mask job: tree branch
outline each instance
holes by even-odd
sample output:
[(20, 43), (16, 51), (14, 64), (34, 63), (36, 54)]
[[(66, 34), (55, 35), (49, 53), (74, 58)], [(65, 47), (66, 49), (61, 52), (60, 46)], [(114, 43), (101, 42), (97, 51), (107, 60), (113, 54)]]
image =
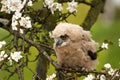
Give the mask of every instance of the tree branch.
[(83, 22), (81, 26), (86, 30), (90, 30), (92, 26), (97, 20), (98, 17), (101, 12), (101, 10), (102, 12), (105, 4), (105, 1), (107, 0), (93, 0), (92, 2), (93, 6), (92, 4), (91, 7), (86, 17), (84, 22)]
[[(87, 5), (92, 5), (91, 2), (88, 2), (84, 0), (74, 0), (79, 3), (83, 3)], [(64, 3), (69, 1), (70, 2), (73, 0), (58, 0), (59, 3)]]

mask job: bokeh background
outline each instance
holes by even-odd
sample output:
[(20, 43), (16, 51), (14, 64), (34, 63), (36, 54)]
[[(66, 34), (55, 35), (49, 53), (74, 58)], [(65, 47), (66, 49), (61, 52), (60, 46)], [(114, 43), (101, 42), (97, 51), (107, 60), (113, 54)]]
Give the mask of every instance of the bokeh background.
[[(107, 0), (104, 13), (100, 14), (97, 21), (96, 22), (92, 27), (91, 29), (91, 33), (94, 40), (99, 43), (99, 47), (105, 40), (107, 40), (113, 43), (111, 44), (110, 44), (108, 49), (106, 50), (101, 51), (98, 55), (99, 63), (97, 66), (97, 68), (99, 71), (102, 67), (103, 69), (104, 64), (109, 63), (111, 64), (113, 68), (120, 68), (120, 48), (118, 43), (119, 43), (118, 39), (120, 38), (120, 0)], [(67, 19), (68, 21), (68, 22), (77, 24), (81, 25), (85, 18), (89, 9), (89, 6), (88, 6), (84, 4), (79, 4), (78, 8), (77, 6), (77, 11), (76, 16), (72, 15)], [(0, 39), (1, 41), (5, 39), (6, 42), (9, 42), (11, 40), (12, 36), (6, 31), (0, 28)], [(25, 80), (31, 80), (33, 76), (33, 73), (29, 71), (29, 70), (25, 68), (24, 70)], [(35, 58), (38, 53), (37, 49), (36, 49), (33, 47), (31, 47), (30, 50), (31, 53), (30, 53), (29, 57), (31, 60)], [(40, 9), (43, 5), (41, 0), (39, 0), (39, 2), (34, 3), (33, 8), (36, 9)], [(5, 79), (8, 74), (7, 72), (0, 70), (0, 80), (5, 80)], [(29, 66), (34, 72), (36, 67), (36, 62), (29, 62)], [(53, 68), (52, 65), (49, 68), (48, 75), (55, 73), (54, 66)], [(17, 75), (13, 75), (15, 76), (11, 78), (11, 80), (15, 80), (17, 79)], [(54, 59), (55, 59), (55, 56), (53, 55), (50, 56)], [(65, 9), (67, 4), (63, 4), (64, 6)], [(65, 12), (66, 12), (66, 10), (62, 11)], [(6, 37), (8, 38), (5, 38)]]

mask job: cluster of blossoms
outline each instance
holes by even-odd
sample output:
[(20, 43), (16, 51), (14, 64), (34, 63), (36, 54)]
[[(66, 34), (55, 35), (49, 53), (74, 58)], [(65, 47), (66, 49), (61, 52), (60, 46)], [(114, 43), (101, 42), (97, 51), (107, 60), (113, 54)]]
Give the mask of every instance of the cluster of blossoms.
[[(12, 53), (9, 54), (11, 55), (6, 54), (5, 51), (1, 50), (3, 51), (0, 51), (0, 61), (7, 60), (11, 63), (9, 64), (12, 65), (12, 61), (13, 59), (16, 63), (17, 62), (22, 58), (24, 57), (22, 56), (20, 51), (16, 51)], [(0, 49), (7, 43), (4, 41), (0, 41), (0, 47), (1, 45)]]
[(30, 19), (30, 17), (23, 15), (22, 14), (22, 10), (24, 7), (24, 5), (25, 7), (27, 2), (27, 6), (32, 6), (32, 1), (30, 0), (29, 1), (25, 0), (2, 0), (1, 2), (2, 6), (1, 11), (5, 12), (10, 14), (11, 12), (15, 12), (14, 13), (12, 17), (12, 25), (11, 23), (12, 27), (12, 30), (18, 30), (19, 28), (19, 32), (22, 33), (23, 33), (23, 29), (22, 31), (21, 26), (25, 28), (31, 28), (32, 27)]
[(24, 57), (22, 56), (20, 51), (16, 51), (12, 53), (11, 53), (9, 58), (8, 59), (10, 63), (10, 65), (12, 65), (12, 61), (13, 59), (16, 63), (17, 62), (22, 58)]
[[(18, 27), (16, 26), (21, 26), (25, 28), (31, 28), (32, 27), (30, 17), (26, 16), (22, 16), (22, 13), (18, 12), (15, 12), (15, 13), (12, 18), (12, 30), (18, 30)], [(23, 33), (23, 31), (24, 30), (20, 29), (20, 33)]]
[(106, 79), (105, 75), (103, 75), (97, 76), (97, 78), (91, 74), (88, 74), (90, 75), (86, 75), (88, 76), (83, 79), (84, 80), (106, 80)]
[[(18, 11), (18, 12), (21, 11), (21, 10), (25, 5), (27, 1), (25, 0), (21, 1), (23, 0), (3, 0), (1, 1), (2, 5), (1, 11), (5, 11), (7, 13), (15, 12)], [(33, 1), (29, 0), (27, 4), (28, 6), (32, 6), (32, 2)]]
[[(55, 2), (53, 1), (55, 0), (45, 0), (44, 3), (44, 7), (46, 7), (51, 10), (51, 13), (54, 14), (54, 12), (58, 10), (58, 11), (62, 11), (63, 9), (62, 4)], [(67, 10), (71, 13), (78, 11), (76, 10), (77, 6), (78, 3), (73, 0), (72, 2), (68, 2), (68, 4), (67, 2), (68, 6)]]
[[(107, 74), (112, 77), (114, 76), (115, 77), (120, 77), (120, 76), (117, 71), (118, 70), (113, 69), (109, 63), (108, 63), (104, 65), (105, 70), (106, 74)], [(88, 76), (83, 79), (86, 80), (108, 80), (106, 76), (102, 74), (103, 75), (99, 75), (98, 74), (97, 79), (94, 75), (90, 74), (88, 75), (86, 75)], [(114, 80), (113, 78), (112, 80)]]
[(50, 9), (52, 14), (54, 14), (54, 11), (58, 11), (56, 10), (61, 11), (63, 10), (63, 9), (61, 4), (56, 2), (53, 1), (55, 0), (45, 0), (44, 5), (44, 7), (48, 7), (48, 9)]
[(104, 65), (106, 72), (111, 76), (119, 76), (118, 72), (115, 72), (118, 70), (114, 70), (109, 63), (108, 63)]

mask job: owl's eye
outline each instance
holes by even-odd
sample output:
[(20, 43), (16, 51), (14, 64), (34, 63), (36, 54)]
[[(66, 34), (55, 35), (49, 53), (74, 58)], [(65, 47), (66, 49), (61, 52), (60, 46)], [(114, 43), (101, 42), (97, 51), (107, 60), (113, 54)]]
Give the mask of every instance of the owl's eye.
[(65, 35), (61, 35), (60, 37), (62, 40), (66, 40), (68, 37), (68, 35), (66, 33)]

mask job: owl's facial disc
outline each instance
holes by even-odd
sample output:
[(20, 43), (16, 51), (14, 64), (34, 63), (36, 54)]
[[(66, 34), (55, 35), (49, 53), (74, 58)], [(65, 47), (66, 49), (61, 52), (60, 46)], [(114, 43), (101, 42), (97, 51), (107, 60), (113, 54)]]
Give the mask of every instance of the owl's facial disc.
[(55, 42), (56, 46), (60, 47), (65, 46), (69, 43), (70, 40), (68, 35), (64, 34), (66, 35), (62, 35), (55, 39)]

